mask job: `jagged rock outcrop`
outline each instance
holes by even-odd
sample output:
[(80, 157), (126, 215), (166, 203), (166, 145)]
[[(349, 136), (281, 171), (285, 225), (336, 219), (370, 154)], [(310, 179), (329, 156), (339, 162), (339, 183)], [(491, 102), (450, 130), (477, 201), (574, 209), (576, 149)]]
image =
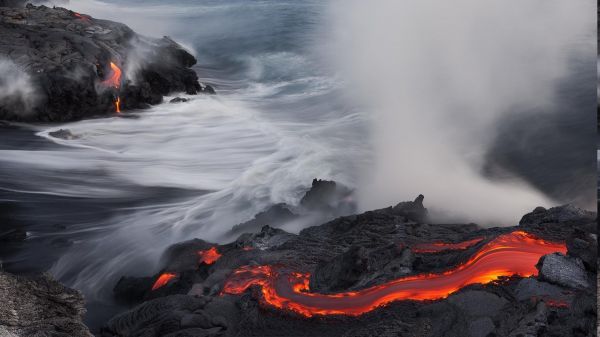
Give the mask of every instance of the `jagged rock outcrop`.
[(354, 191), (334, 181), (323, 180), (314, 178), (311, 187), (305, 193), (297, 205), (290, 205), (283, 203), (276, 204), (269, 207), (265, 210), (256, 214), (254, 218), (243, 223), (233, 226), (230, 232), (231, 235), (239, 235), (243, 233), (254, 232), (258, 232), (263, 226), (267, 226), (275, 228), (280, 227), (285, 224), (301, 218), (315, 225), (329, 219), (354, 213), (356, 210), (356, 204), (352, 197)]
[(0, 120), (59, 122), (68, 121), (94, 116), (114, 113), (117, 109), (117, 101), (121, 110), (142, 108), (162, 102), (163, 96), (173, 92), (184, 92), (188, 94), (196, 94), (203, 91), (213, 92), (212, 88), (200, 85), (197, 75), (191, 68), (196, 62), (195, 58), (170, 38), (152, 39), (140, 36), (124, 24), (98, 19), (62, 8), (51, 8), (29, 4), (23, 8), (0, 7), (0, 71), (3, 75), (0, 79)]
[(30, 279), (9, 274), (0, 271), (0, 336), (31, 337), (93, 337), (82, 321), (85, 310), (83, 296), (77, 291), (65, 287), (47, 275), (43, 275), (34, 279)]

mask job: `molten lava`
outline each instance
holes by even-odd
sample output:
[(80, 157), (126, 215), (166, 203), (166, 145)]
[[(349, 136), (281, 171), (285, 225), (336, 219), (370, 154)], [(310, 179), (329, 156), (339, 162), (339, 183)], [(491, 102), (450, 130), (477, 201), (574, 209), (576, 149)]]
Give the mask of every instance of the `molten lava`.
[(458, 243), (444, 243), (440, 242), (434, 243), (427, 243), (419, 244), (412, 246), (411, 250), (416, 253), (435, 253), (450, 250), (464, 250), (482, 241), (484, 238), (478, 238), (466, 241)]
[[(118, 90), (121, 85), (121, 80), (122, 72), (120, 68), (113, 62), (111, 62), (110, 65), (112, 73), (107, 79), (102, 82), (103, 85), (114, 88)], [(114, 102), (115, 106), (115, 111), (120, 114), (121, 110), (121, 98), (117, 95)]]
[(398, 279), (362, 290), (333, 294), (309, 293), (309, 282), (310, 274), (293, 272), (281, 267), (267, 265), (259, 266), (244, 266), (234, 271), (224, 285), (222, 294), (241, 294), (253, 286), (260, 286), (262, 295), (262, 303), (279, 309), (292, 311), (306, 317), (317, 315), (342, 315), (357, 316), (399, 300), (414, 300), (418, 301), (443, 299), (462, 288), (475, 283), (487, 284), (504, 277), (516, 276), (527, 277), (537, 275), (536, 264), (543, 255), (556, 252), (566, 253), (566, 244), (560, 243), (548, 242), (521, 231), (516, 231), (511, 233), (502, 235), (487, 243), (466, 262), (452, 269), (440, 273), (422, 274)]
[(90, 21), (90, 17), (76, 12), (73, 12), (73, 15), (79, 19), (85, 21), (89, 22)]
[(121, 85), (121, 78), (122, 72), (120, 68), (113, 62), (111, 62), (110, 65), (112, 73), (111, 74), (107, 79), (102, 82), (105, 86), (112, 87), (118, 89)]
[(177, 274), (171, 273), (164, 273), (159, 276), (159, 277), (155, 282), (152, 288), (153, 291), (162, 287), (169, 283), (173, 278), (177, 277)]
[(215, 247), (211, 248), (207, 250), (199, 251), (196, 253), (200, 256), (199, 261), (200, 264), (204, 263), (205, 264), (210, 265), (214, 263), (222, 256)]
[(565, 301), (560, 300), (546, 299), (545, 302), (549, 307), (558, 308), (568, 308), (570, 307), (568, 303)]

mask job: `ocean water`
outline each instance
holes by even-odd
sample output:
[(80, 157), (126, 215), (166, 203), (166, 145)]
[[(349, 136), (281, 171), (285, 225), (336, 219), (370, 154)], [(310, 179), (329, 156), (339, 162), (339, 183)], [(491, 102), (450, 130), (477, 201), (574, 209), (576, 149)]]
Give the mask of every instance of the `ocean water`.
[[(72, 0), (66, 7), (95, 17), (124, 22), (141, 34), (155, 37), (170, 36), (191, 51), (200, 61), (195, 68), (201, 81), (216, 87), (217, 96), (184, 96), (191, 101), (179, 104), (164, 104), (119, 116), (58, 125), (26, 125), (1, 130), (0, 137), (0, 200), (16, 204), (15, 219), (25, 225), (29, 234), (26, 243), (6, 250), (1, 257), (5, 269), (16, 272), (48, 271), (67, 284), (84, 292), (89, 305), (88, 323), (96, 327), (117, 309), (110, 299), (113, 285), (123, 275), (141, 276), (156, 273), (160, 256), (168, 245), (196, 237), (221, 243), (233, 239), (227, 233), (232, 226), (252, 218), (254, 214), (275, 203), (297, 204), (314, 178), (330, 179), (355, 189), (374, 158), (369, 113), (353, 99), (353, 84), (346, 81), (327, 53), (331, 44), (329, 15), (333, 9), (327, 1), (180, 0), (167, 2), (134, 0), (120, 1)], [(595, 122), (595, 107), (587, 108), (588, 101), (595, 102), (595, 89), (588, 90), (588, 81), (595, 85), (595, 71), (590, 73), (589, 60), (574, 58), (572, 70), (564, 81), (564, 101), (556, 109), (556, 123), (530, 133), (526, 128), (512, 126), (531, 123), (531, 119), (515, 122), (514, 116), (502, 122), (491, 163), (519, 176), (556, 200), (576, 200), (577, 189), (585, 188), (595, 176), (595, 159), (588, 154), (588, 146), (595, 147), (595, 131), (588, 125)], [(59, 129), (68, 129), (78, 138), (70, 140), (55, 139), (48, 134)], [(518, 147), (520, 136), (536, 146), (535, 151)], [(534, 154), (541, 159), (525, 165), (522, 159)], [(570, 178), (577, 186), (572, 192), (567, 186)], [(577, 167), (585, 167), (576, 174), (569, 173)], [(299, 227), (287, 226), (286, 230), (299, 231)], [(595, 68), (595, 54), (591, 61)]]

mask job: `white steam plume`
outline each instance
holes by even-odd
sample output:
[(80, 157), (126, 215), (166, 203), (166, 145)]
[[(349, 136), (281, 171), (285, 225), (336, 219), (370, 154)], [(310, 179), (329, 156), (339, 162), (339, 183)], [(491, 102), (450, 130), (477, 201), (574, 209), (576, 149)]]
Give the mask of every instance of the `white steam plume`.
[(31, 114), (36, 105), (39, 101), (39, 97), (32, 83), (31, 77), (12, 61), (8, 59), (0, 58), (0, 109), (4, 108), (10, 111), (16, 111), (17, 114), (24, 116)]
[(336, 43), (335, 57), (354, 92), (355, 97), (373, 117), (373, 143), (375, 150), (375, 162), (368, 169), (360, 190), (361, 208), (368, 209), (408, 199), (423, 192), (429, 203), (483, 224), (514, 224), (523, 213), (538, 205), (550, 205), (551, 201), (522, 182), (502, 183), (488, 181), (479, 174), (484, 154), (495, 134), (495, 122), (510, 110), (551, 105), (556, 82), (567, 73), (570, 50), (588, 32), (594, 30), (595, 4), (588, 0), (468, 0), (443, 1), (423, 0), (382, 0), (375, 1), (336, 1), (333, 11)]

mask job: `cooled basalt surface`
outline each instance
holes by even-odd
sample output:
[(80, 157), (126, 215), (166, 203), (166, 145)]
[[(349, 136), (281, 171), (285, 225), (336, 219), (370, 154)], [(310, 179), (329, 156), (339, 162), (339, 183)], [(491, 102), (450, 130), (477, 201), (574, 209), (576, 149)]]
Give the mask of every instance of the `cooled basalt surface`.
[(65, 287), (48, 276), (43, 275), (33, 279), (11, 275), (0, 271), (0, 336), (7, 337), (27, 337), (31, 336), (42, 337), (93, 337), (82, 321), (85, 310), (83, 297), (79, 292)]
[(94, 116), (111, 114), (123, 110), (142, 108), (162, 102), (164, 95), (176, 92), (195, 94), (200, 92), (215, 93), (211, 87), (201, 85), (195, 72), (190, 68), (198, 62), (193, 56), (170, 38), (153, 39), (140, 36), (124, 24), (96, 18), (62, 8), (28, 5), (24, 7), (0, 7), (0, 71), (4, 74), (0, 79), (0, 120), (64, 122)]
[[(592, 336), (596, 333), (596, 307), (595, 268), (582, 261), (591, 259), (587, 252), (597, 252), (595, 214), (567, 206), (545, 209), (539, 208), (524, 217), (519, 226), (503, 228), (482, 228), (473, 224), (429, 224), (422, 198), (358, 215), (341, 217), (322, 225), (308, 228), (296, 235), (267, 226), (256, 233), (245, 234), (231, 244), (217, 245), (197, 239), (176, 245), (167, 251), (162, 261), (163, 268), (155, 275), (144, 278), (123, 278), (115, 288), (117, 297), (132, 304), (132, 309), (112, 319), (103, 329), (102, 336), (453, 336)], [(123, 289), (138, 289), (135, 297)]]

